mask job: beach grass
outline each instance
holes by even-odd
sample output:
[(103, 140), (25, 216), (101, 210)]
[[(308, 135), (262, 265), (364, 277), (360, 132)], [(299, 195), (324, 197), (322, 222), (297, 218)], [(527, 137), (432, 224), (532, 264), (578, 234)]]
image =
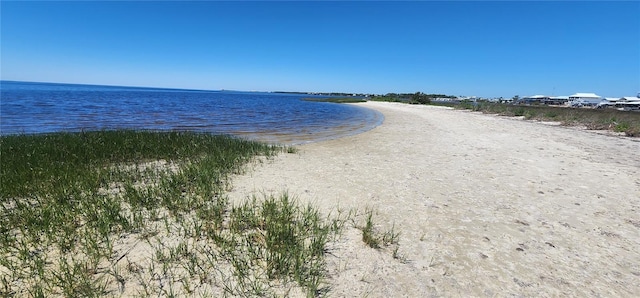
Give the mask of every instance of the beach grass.
[(392, 245), (395, 245), (394, 258), (397, 253), (397, 250), (399, 241), (400, 233), (395, 230), (395, 225), (390, 230), (382, 231), (377, 230), (374, 223), (373, 216), (374, 211), (370, 209), (366, 209), (364, 216), (364, 223), (360, 225), (354, 225), (361, 230), (362, 234), (362, 241), (368, 246), (375, 249), (378, 249)]
[[(224, 136), (183, 132), (100, 131), (90, 132), (1, 136), (0, 141), (0, 201), (0, 297), (25, 296), (43, 297), (56, 296), (81, 297), (131, 295), (144, 296), (239, 296), (284, 295), (294, 287), (301, 288), (307, 296), (318, 296), (326, 293), (324, 262), (325, 244), (338, 234), (346, 219), (324, 219), (313, 206), (304, 206), (286, 193), (252, 198), (234, 207), (225, 195), (230, 185), (230, 175), (243, 172), (248, 164), (291, 149)], [(130, 288), (136, 289), (134, 293), (126, 292)], [(215, 293), (210, 289), (223, 289)]]
[(374, 96), (369, 99), (370, 101), (387, 102), (394, 102), (405, 103), (409, 103), (409, 99), (397, 97), (395, 96)]
[[(480, 101), (476, 102), (468, 101), (453, 102), (439, 101), (432, 101), (428, 105), (444, 106), (459, 109), (476, 111), (489, 114), (496, 114), (504, 116), (519, 117), (529, 120), (560, 122), (564, 126), (583, 126), (588, 129), (593, 130), (605, 130), (623, 133), (627, 136), (632, 137), (640, 137), (640, 112), (634, 111), (623, 111), (611, 109), (578, 108), (559, 106), (535, 105), (525, 105), (502, 103)], [(409, 103), (411, 102), (407, 100), (401, 100), (396, 97), (373, 97), (371, 101), (383, 101)]]
[(366, 102), (366, 100), (362, 98), (358, 97), (329, 97), (327, 98), (303, 98), (301, 99), (306, 101), (321, 102), (342, 103), (359, 103)]
[(582, 126), (592, 130), (607, 130), (624, 133), (626, 136), (635, 137), (640, 137), (640, 113), (632, 111), (621, 111), (613, 109), (601, 109), (561, 107), (538, 105), (518, 105), (482, 102), (477, 103), (463, 102), (453, 107), (457, 108), (507, 116), (521, 116), (528, 120), (551, 121), (559, 122), (563, 125), (570, 126)]

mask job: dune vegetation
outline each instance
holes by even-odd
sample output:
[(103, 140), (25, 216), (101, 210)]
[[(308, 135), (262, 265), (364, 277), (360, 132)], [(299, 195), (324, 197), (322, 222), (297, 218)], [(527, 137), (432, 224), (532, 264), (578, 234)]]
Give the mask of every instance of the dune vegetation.
[(570, 126), (583, 126), (588, 129), (593, 130), (607, 130), (624, 133), (626, 136), (635, 137), (640, 137), (640, 113), (633, 111), (622, 111), (614, 109), (575, 108), (539, 105), (518, 105), (495, 103), (482, 102), (478, 103), (464, 102), (452, 106), (455, 108), (463, 109), (507, 116), (521, 116), (528, 120), (551, 121), (559, 122), (563, 125)]
[(457, 109), (471, 110), (489, 114), (496, 114), (506, 116), (513, 116), (517, 117), (521, 116), (528, 120), (548, 121), (559, 122), (563, 125), (568, 126), (581, 126), (591, 130), (606, 130), (623, 133), (627, 136), (632, 137), (640, 137), (640, 112), (634, 111), (623, 111), (610, 108), (606, 109), (578, 108), (559, 106), (537, 105), (529, 105), (491, 102), (483, 101), (474, 102), (470, 101), (433, 101), (437, 98), (452, 98), (452, 96), (441, 95), (437, 94), (426, 94), (418, 92), (414, 94), (389, 94), (382, 96), (378, 96), (368, 99), (374, 101), (396, 102), (412, 104), (425, 104), (451, 107)]
[(312, 97), (314, 98), (302, 98), (302, 100), (308, 101), (319, 102), (323, 102), (342, 103), (358, 103), (367, 101), (364, 98), (360, 97), (316, 97), (318, 98)]
[[(323, 216), (314, 206), (302, 204), (286, 193), (248, 198), (243, 202), (232, 204), (224, 193), (230, 188), (230, 176), (245, 171), (248, 164), (261, 162), (283, 152), (296, 153), (291, 147), (276, 146), (224, 136), (183, 132), (100, 131), (90, 132), (0, 136), (0, 209), (0, 296), (67, 297), (123, 296), (262, 296), (285, 295), (293, 290), (315, 297), (327, 293), (325, 262), (326, 246), (349, 220), (355, 224), (352, 212)], [(366, 231), (369, 241), (381, 241), (397, 234), (374, 234), (370, 215)]]

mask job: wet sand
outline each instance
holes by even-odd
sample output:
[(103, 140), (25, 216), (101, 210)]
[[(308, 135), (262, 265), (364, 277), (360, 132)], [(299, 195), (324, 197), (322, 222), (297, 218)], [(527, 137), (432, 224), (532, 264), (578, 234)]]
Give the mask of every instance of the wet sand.
[(375, 102), (359, 104), (378, 111), (385, 115), (385, 122), (373, 130), (353, 136), (298, 146), (299, 153), (281, 155), (233, 179), (232, 199), (239, 200), (253, 194), (289, 192), (303, 202), (311, 202), (326, 214), (341, 209), (374, 210), (374, 221), (379, 231), (394, 229), (401, 234), (396, 258), (389, 247), (377, 250), (364, 245), (359, 229), (347, 228), (338, 242), (331, 245), (328, 260), (330, 297), (517, 296), (581, 296), (636, 297), (640, 292), (640, 140), (554, 125), (437, 107)]

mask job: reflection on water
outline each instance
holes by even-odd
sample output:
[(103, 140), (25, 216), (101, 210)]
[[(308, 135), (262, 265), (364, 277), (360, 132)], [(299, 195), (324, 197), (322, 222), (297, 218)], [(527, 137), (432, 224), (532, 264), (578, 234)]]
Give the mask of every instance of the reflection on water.
[(20, 133), (45, 133), (49, 132), (114, 129), (179, 130), (228, 134), (269, 142), (287, 144), (297, 144), (335, 138), (358, 133), (371, 129), (382, 122), (383, 116), (376, 111), (351, 105), (301, 101), (303, 95), (245, 92), (208, 91), (60, 84), (1, 81), (0, 119), (0, 133), (4, 135)]

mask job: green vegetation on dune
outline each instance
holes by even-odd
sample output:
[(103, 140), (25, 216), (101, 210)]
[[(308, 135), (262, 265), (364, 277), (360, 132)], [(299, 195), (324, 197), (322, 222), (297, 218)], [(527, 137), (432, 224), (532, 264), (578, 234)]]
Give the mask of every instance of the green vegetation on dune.
[[(92, 132), (4, 136), (0, 140), (0, 297), (19, 296), (48, 297), (52, 296), (83, 297), (131, 295), (142, 296), (270, 296), (285, 295), (293, 288), (299, 288), (309, 296), (320, 296), (327, 293), (324, 264), (327, 243), (336, 237), (350, 215), (323, 218), (314, 206), (303, 205), (286, 193), (254, 198), (234, 206), (225, 195), (231, 174), (242, 172), (247, 164), (284, 152), (296, 152), (291, 149), (223, 136), (183, 132), (100, 131)], [(367, 233), (372, 231), (370, 222)]]
[(588, 129), (597, 130), (608, 130), (618, 132), (623, 132), (626, 136), (635, 137), (640, 137), (640, 113), (633, 111), (621, 111), (613, 109), (601, 109), (579, 108), (539, 105), (523, 105), (482, 101), (446, 101), (440, 100), (446, 98), (454, 98), (456, 97), (440, 94), (427, 94), (420, 92), (399, 94), (391, 93), (381, 96), (375, 96), (368, 99), (371, 101), (380, 101), (443, 106), (459, 109), (463, 109), (507, 116), (524, 116), (524, 119), (546, 121), (556, 121), (568, 126), (584, 126)]
[(522, 116), (526, 119), (530, 120), (551, 121), (556, 121), (568, 126), (582, 125), (588, 129), (597, 130), (609, 130), (617, 132), (623, 132), (626, 136), (635, 137), (640, 137), (640, 113), (632, 111), (621, 111), (613, 109), (600, 109), (580, 108), (558, 107), (538, 105), (518, 105), (483, 102), (462, 102), (453, 106), (454, 108), (463, 109), (507, 116)]
[[(222, 264), (233, 278), (225, 283), (225, 291), (231, 295), (249, 292), (245, 264), (259, 261), (237, 252), (248, 249), (268, 261), (263, 269), (270, 279), (292, 280), (312, 292), (319, 291), (322, 274), (320, 256), (329, 232), (312, 208), (302, 209), (285, 196), (281, 199), (271, 198), (260, 204), (232, 207), (224, 195), (230, 174), (241, 172), (243, 165), (259, 156), (272, 156), (284, 148), (222, 136), (175, 132), (162, 133), (127, 131), (93, 132), (6, 136), (0, 138), (2, 165), (0, 172), (1, 189), (0, 236), (0, 295), (5, 296), (97, 296), (117, 294), (118, 285), (132, 279), (141, 283), (141, 295), (192, 294), (203, 282), (198, 279), (215, 271)], [(145, 242), (155, 251), (151, 256), (153, 260), (129, 260), (117, 243), (124, 237), (133, 237)], [(290, 221), (299, 217), (306, 218), (305, 230), (293, 230), (279, 221)], [(269, 223), (267, 231), (260, 230), (265, 226), (237, 229), (238, 221)], [(266, 233), (260, 245), (247, 240), (249, 231)], [(289, 249), (296, 252), (292, 259), (269, 261)], [(286, 228), (287, 240), (298, 239), (290, 245), (278, 244)], [(180, 280), (181, 288), (161, 288), (163, 283), (174, 285)], [(255, 214), (236, 210), (264, 210)], [(178, 241), (166, 241), (176, 235), (182, 235)], [(159, 280), (151, 279), (152, 275), (164, 276)], [(310, 240), (311, 246), (301, 245)]]
[(362, 98), (356, 97), (331, 97), (327, 98), (303, 98), (302, 100), (308, 101), (319, 102), (323, 102), (342, 103), (358, 103), (365, 102), (366, 100)]
[(373, 101), (400, 102), (414, 104), (430, 104), (432, 100), (446, 98), (454, 98), (456, 97), (442, 94), (428, 94), (420, 92), (416, 92), (414, 93), (388, 93), (384, 95), (380, 95), (369, 97), (326, 97), (319, 97), (303, 98), (303, 100), (309, 101), (343, 103), (353, 103), (364, 102), (368, 100)]
[(428, 94), (421, 92), (417, 92), (413, 93), (390, 93), (380, 96), (374, 96), (369, 100), (375, 101), (398, 102), (413, 104), (431, 104), (432, 100), (440, 99), (445, 98), (455, 98), (455, 96), (451, 96), (442, 94)]

